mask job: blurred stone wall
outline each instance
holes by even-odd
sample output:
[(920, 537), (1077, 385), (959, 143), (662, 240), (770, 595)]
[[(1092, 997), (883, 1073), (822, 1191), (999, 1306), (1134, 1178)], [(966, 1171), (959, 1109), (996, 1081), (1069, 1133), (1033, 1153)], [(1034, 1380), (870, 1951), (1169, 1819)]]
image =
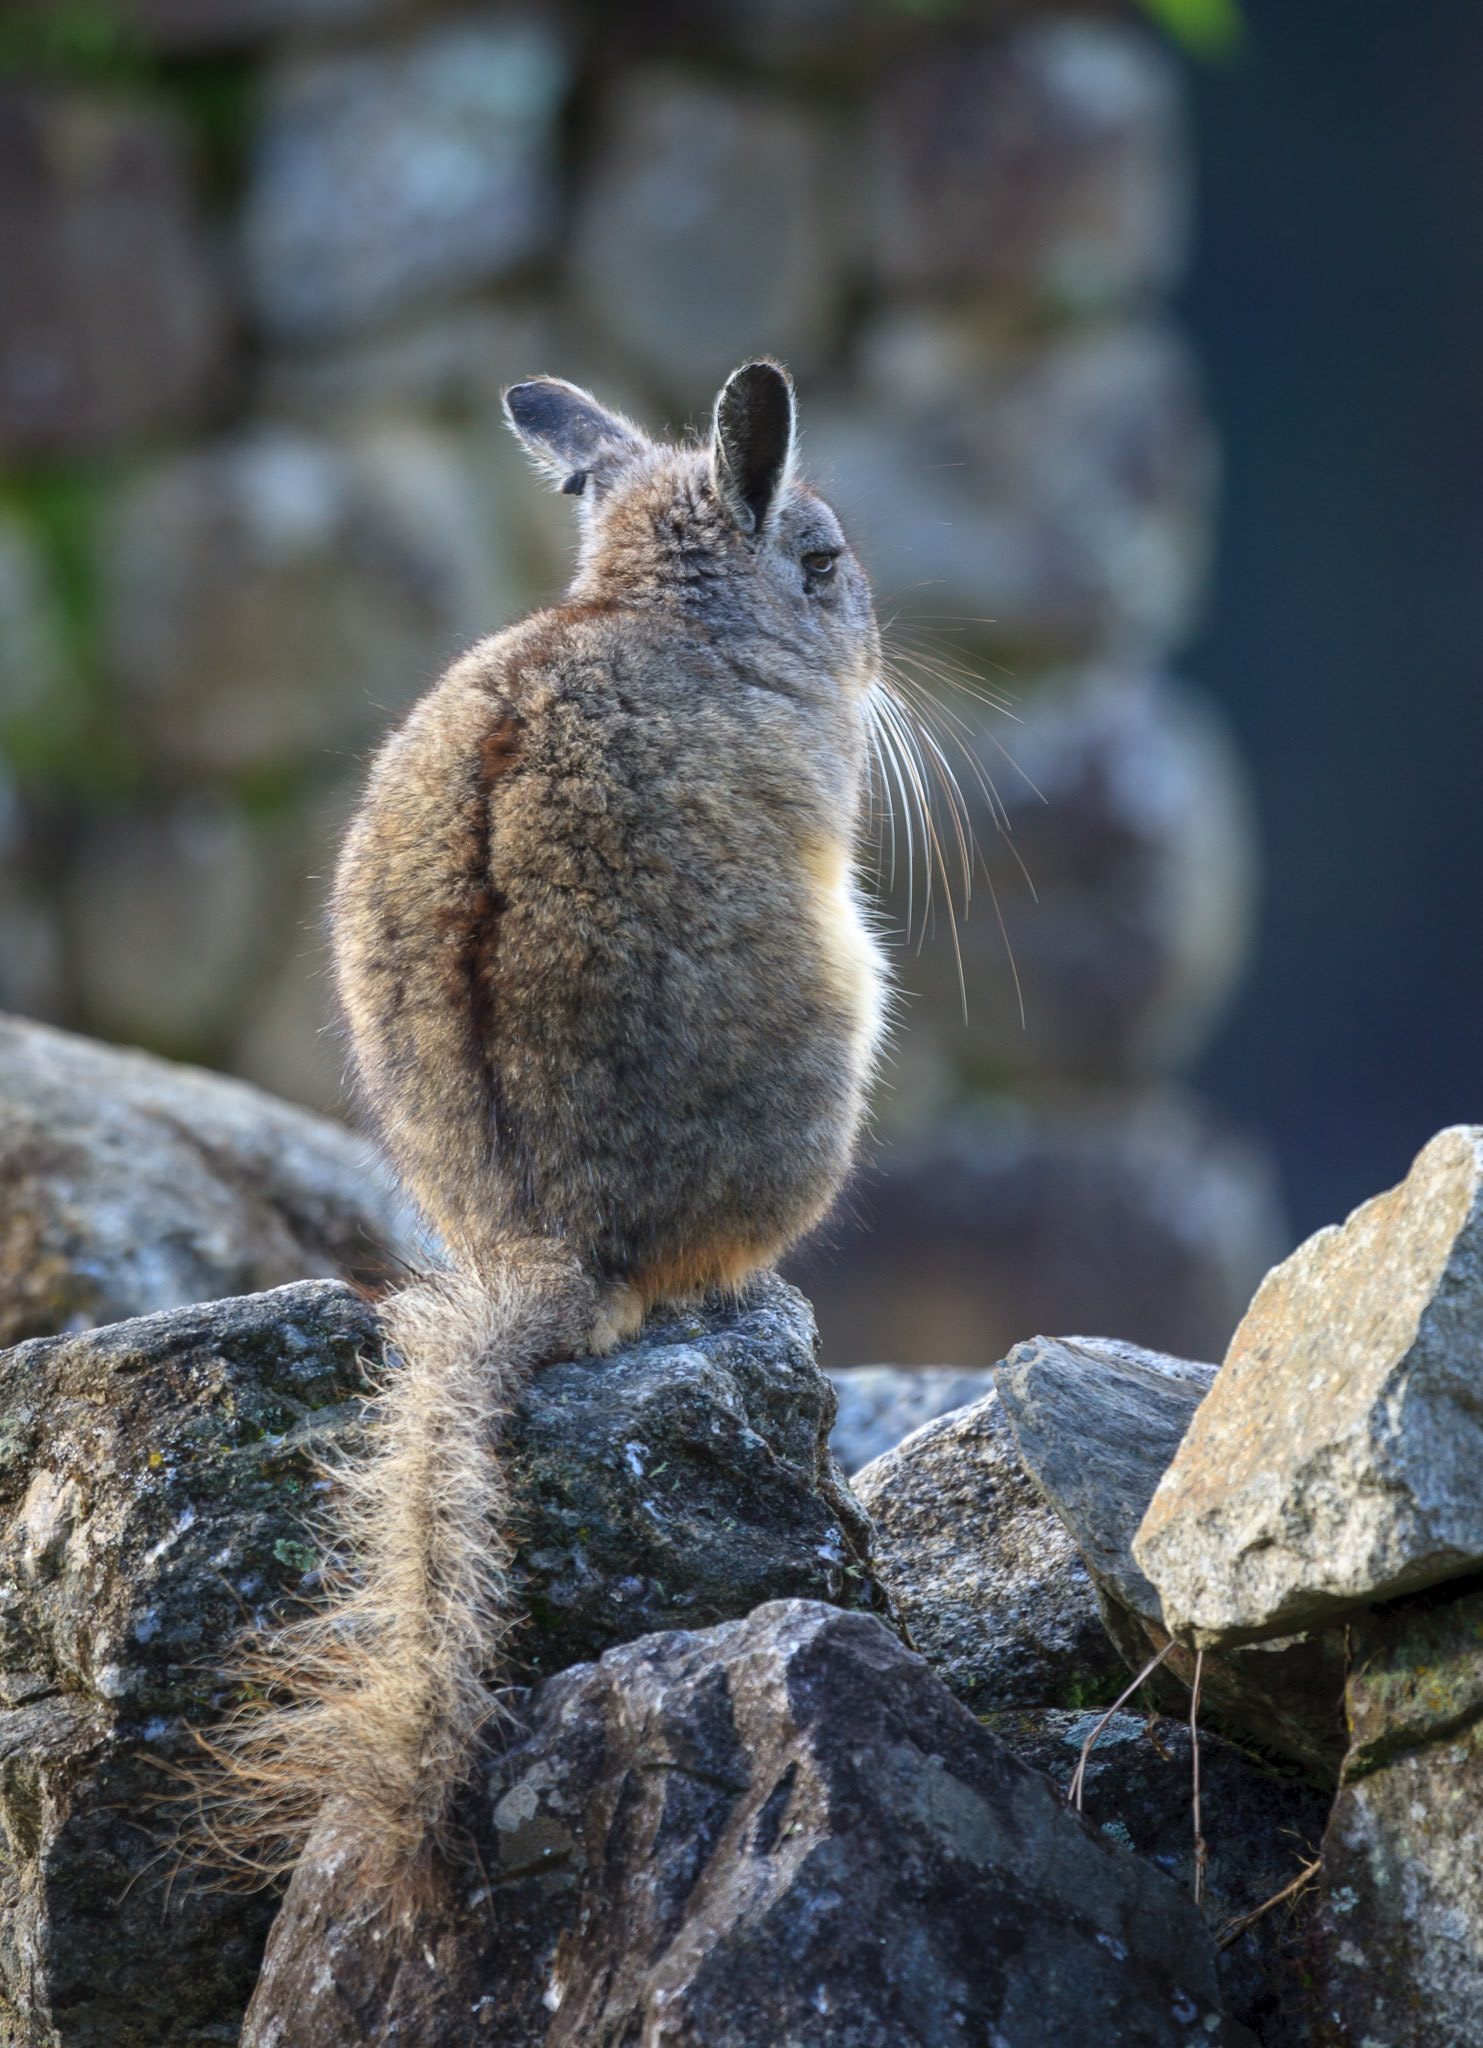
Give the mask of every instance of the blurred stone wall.
[(1254, 860), (1246, 786), (1216, 711), (1166, 669), (1197, 618), (1208, 558), (1215, 456), (1187, 343), (1166, 308), (1188, 245), (1189, 170), (1178, 59), (1122, 11), (844, 0), (747, 0), (561, 9), (357, 0), (9, 0), (0, 37), (0, 1005), (226, 1068), (319, 1107), (340, 1104), (320, 927), (324, 874), (369, 746), (459, 648), (562, 585), (571, 508), (539, 491), (498, 421), (501, 385), (542, 368), (576, 378), (654, 423), (698, 424), (721, 377), (751, 352), (779, 354), (801, 380), (807, 466), (838, 502), (874, 573), (901, 680), (956, 769), (977, 853), (966, 919), (958, 838), (940, 801), (945, 875), (902, 821), (879, 832), (882, 903), (908, 989), (873, 1162), (844, 1218), (804, 1263), (836, 1365), (867, 1358), (975, 1363), (1037, 1327), (1095, 1326), (1173, 1349), (1215, 1351), (1282, 1237), (1266, 1161), (1175, 1084), (1220, 1013), (1248, 949)]

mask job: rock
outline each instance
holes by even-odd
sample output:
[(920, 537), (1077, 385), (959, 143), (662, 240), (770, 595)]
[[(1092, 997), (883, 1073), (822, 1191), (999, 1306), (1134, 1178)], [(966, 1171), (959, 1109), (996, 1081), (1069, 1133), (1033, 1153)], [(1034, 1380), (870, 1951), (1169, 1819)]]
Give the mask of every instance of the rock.
[(518, 1582), (531, 1622), (516, 1646), (527, 1667), (545, 1675), (656, 1629), (709, 1626), (781, 1597), (826, 1600), (848, 1607), (883, 1608), (884, 1598), (870, 1571), (870, 1524), (829, 1455), (834, 1393), (814, 1358), (816, 1339), (809, 1305), (793, 1288), (770, 1276), (755, 1283), (740, 1304), (650, 1322), (639, 1340), (606, 1357), (550, 1366), (521, 1395), (510, 1424), (512, 1483), (522, 1502)]
[[(1150, 1499), (1215, 1378), (1215, 1367), (1163, 1356), (1109, 1338), (1038, 1339), (1014, 1347), (994, 1377), (1025, 1471), (1073, 1537), (1096, 1588), (1108, 1632), (1134, 1673), (1170, 1640), (1158, 1592), (1139, 1569), (1130, 1547)], [(1262, 1645), (1207, 1653), (1202, 1674), (1202, 1717), (1331, 1786), (1336, 1780), (1346, 1744), (1342, 1710), (1346, 1647), (1339, 1631), (1323, 1630)], [(1195, 1659), (1181, 1644), (1149, 1682), (1153, 1697), (1187, 1715)]]
[(480, 287), (542, 249), (555, 223), (555, 122), (570, 76), (561, 42), (540, 17), (477, 14), (427, 27), (404, 44), (291, 61), (269, 79), (245, 205), (244, 236), (254, 304), (270, 336), (304, 342), (351, 334), (424, 302)]
[(413, 2048), (653, 2040), (718, 2048), (937, 2047), (974, 2037), (1010, 2048), (1109, 2039), (1141, 2046), (1250, 2038), (1220, 2021), (1213, 1949), (1192, 1905), (1163, 1875), (1063, 1809), (1054, 1792), (952, 1701), (922, 1665), (871, 1618), (788, 1601), (713, 1630), (650, 1636), (549, 1682), (532, 1697), (520, 1738), (491, 1764), (465, 1809), (480, 1868), (449, 1869), (416, 1917), (393, 1929), (349, 1889), (332, 1834), (313, 1843), (292, 1883), (244, 2029), (242, 2048), (348, 2048), (376, 2034)]
[(1474, 1580), (1465, 1592), (1446, 1587), (1355, 1619), (1350, 1630), (1352, 1659), (1348, 1695), (1353, 1742), (1323, 1847), (1312, 1947), (1312, 2017), (1324, 2041), (1405, 2043), (1405, 2048), (1452, 2048), (1475, 2037), (1483, 1989), (1483, 1596)]
[(194, 203), (183, 136), (165, 111), (74, 86), (8, 83), (0, 87), (0, 250), (0, 453), (12, 458), (92, 454), (144, 434), (189, 426), (198, 419), (220, 371), (224, 336), (217, 287)]
[(1166, 291), (1179, 275), (1186, 241), (1189, 194), (1177, 68), (1153, 39), (1109, 22), (1051, 18), (979, 40), (928, 42), (890, 77), (881, 110), (877, 264), (888, 284), (899, 289), (983, 288), (1082, 311)]
[(827, 1359), (841, 1367), (888, 1357), (905, 1366), (952, 1359), (964, 1368), (993, 1366), (1028, 1330), (1112, 1328), (1140, 1344), (1186, 1357), (1219, 1356), (1261, 1277), (1288, 1240), (1270, 1160), (1194, 1096), (1153, 1089), (978, 1102), (932, 1120), (916, 1134), (901, 1136), (881, 1164), (861, 1175), (847, 1215), (789, 1268), (814, 1301)]
[(1343, 1226), (1322, 1229), (1268, 1275), (1234, 1337), (1220, 1374), (1154, 1496), (1133, 1548), (1139, 1564), (1158, 1588), (1170, 1628), (1190, 1640), (1212, 1644), (1247, 1642), (1299, 1630), (1336, 1613), (1481, 1568), (1483, 1561), (1483, 1418), (1477, 1392), (1483, 1365), (1483, 1127), (1457, 1126), (1437, 1134), (1420, 1153), (1404, 1183), (1357, 1208)]
[(239, 1082), (87, 1041), (38, 1024), (0, 1018), (0, 1344), (318, 1275), (382, 1276), (408, 1244), (408, 1221), (375, 1170), (367, 1145), (342, 1127), (291, 1107)]
[[(1094, 665), (1040, 684), (1015, 704), (1014, 723), (962, 702), (952, 707), (969, 758), (947, 745), (979, 849), (993, 880), (1003, 927), (978, 886), (955, 943), (943, 917), (906, 965), (912, 1033), (929, 1035), (943, 1058), (980, 1085), (1062, 1077), (1144, 1080), (1185, 1069), (1202, 1052), (1247, 963), (1253, 933), (1257, 861), (1253, 799), (1229, 729), (1219, 710), (1201, 695), (1153, 671)], [(897, 928), (911, 921), (902, 863), (886, 914)], [(993, 788), (1009, 840), (979, 779)]]
[(192, 777), (289, 768), (366, 744), (458, 650), (495, 627), (517, 594), (503, 584), (490, 540), (488, 503), (456, 437), (423, 427), (386, 425), (339, 442), (287, 428), (259, 427), (224, 443), (170, 458), (137, 476), (111, 510), (102, 547), (105, 654), (132, 728), (155, 763)]
[(841, 253), (833, 224), (827, 132), (791, 106), (747, 92), (701, 86), (663, 72), (640, 72), (624, 78), (608, 117), (608, 132), (578, 210), (571, 260), (575, 287), (608, 334), (664, 391), (693, 406), (707, 406), (722, 378), (751, 352), (783, 356), (797, 374), (816, 366), (830, 341), (837, 310)]
[(993, 1391), (992, 1374), (986, 1370), (964, 1371), (951, 1367), (901, 1369), (888, 1366), (859, 1366), (830, 1373), (840, 1405), (830, 1444), (845, 1473), (854, 1473), (897, 1446), (907, 1436), (925, 1424), (974, 1403)]
[(5, 1883), (0, 1961), (0, 2038), (61, 2048), (229, 2040), (254, 1980), (273, 1901), (229, 1892), (179, 1861), (177, 1788), (161, 1770), (199, 1760), (186, 1724), (210, 1721), (221, 1656), (249, 1611), (297, 1589), (312, 1558), (302, 1526), (314, 1465), (378, 1341), (373, 1312), (344, 1285), (319, 1281), (22, 1345), (0, 1355), (0, 1848)]
[[(1205, 1919), (1216, 1935), (1281, 1892), (1318, 1853), (1330, 1805), (1328, 1794), (1262, 1767), (1233, 1745), (1201, 1731), (1202, 1826), (1207, 1845)], [(1149, 1859), (1184, 1888), (1192, 1884), (1194, 1855), (1190, 1739), (1187, 1721), (1119, 1712), (1106, 1726), (1092, 1752), (1084, 1780), (1084, 1811), (1094, 1824)], [(1313, 2038), (1302, 2018), (1307, 1905), (1266, 1914), (1220, 1953), (1220, 1981), (1226, 2008), (1268, 2048), (1309, 2048)], [(1069, 1784), (1085, 1741), (1101, 1715), (1044, 1709), (986, 1714), (980, 1718), (1016, 1755), (1063, 1786)]]
[(941, 308), (909, 304), (884, 311), (862, 337), (861, 386), (847, 406), (811, 409), (807, 464), (855, 538), (885, 608), (930, 622), (966, 622), (999, 664), (1025, 668), (1094, 655), (1130, 663), (1158, 661), (1185, 638), (1194, 622), (1205, 581), (1214, 472), (1213, 447), (1187, 350), (1173, 329), (1145, 318), (1092, 322), (1034, 340)]
[(926, 1425), (854, 1477), (854, 1489), (875, 1524), (874, 1568), (917, 1647), (956, 1696), (975, 1711), (1054, 1703), (1074, 1706), (1105, 1696), (1108, 1682), (1123, 1683), (1122, 1667), (1104, 1631), (1087, 1569), (1061, 1522), (1026, 1477), (1002, 1404), (993, 1392), (977, 1403)]

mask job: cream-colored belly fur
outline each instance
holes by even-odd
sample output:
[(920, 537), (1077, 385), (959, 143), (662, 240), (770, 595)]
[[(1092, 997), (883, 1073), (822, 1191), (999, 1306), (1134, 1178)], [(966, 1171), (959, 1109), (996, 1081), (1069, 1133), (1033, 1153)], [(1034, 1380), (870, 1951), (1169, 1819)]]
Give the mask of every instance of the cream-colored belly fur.
[(823, 842), (805, 855), (805, 868), (810, 878), (819, 948), (818, 967), (827, 992), (853, 1018), (851, 1049), (859, 1079), (864, 1085), (873, 1067), (884, 1031), (886, 975), (881, 949), (867, 925), (846, 848)]

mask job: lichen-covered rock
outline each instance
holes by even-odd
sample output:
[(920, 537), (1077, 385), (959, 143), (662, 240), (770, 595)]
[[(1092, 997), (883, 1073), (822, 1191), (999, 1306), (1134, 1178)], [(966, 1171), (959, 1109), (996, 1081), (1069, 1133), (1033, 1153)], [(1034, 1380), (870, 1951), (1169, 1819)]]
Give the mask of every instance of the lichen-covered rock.
[(1188, 195), (1178, 79), (1169, 57), (1152, 39), (1112, 23), (1054, 16), (1003, 34), (931, 44), (888, 73), (878, 139), (882, 192), (876, 220), (877, 263), (892, 283), (911, 289), (985, 289), (1084, 312), (1169, 286), (1178, 270), (1186, 238)]
[(928, 1424), (854, 1476), (854, 1488), (875, 1523), (874, 1565), (914, 1643), (957, 1697), (975, 1710), (1079, 1703), (1121, 1676), (1121, 1664), (1103, 1628), (1091, 1579), (1070, 1535), (1026, 1475), (1000, 1400), (992, 1391), (974, 1405)]
[(955, 2048), (969, 2039), (1022, 2048), (1111, 2040), (1130, 2048), (1250, 2039), (1220, 2017), (1213, 1946), (1189, 1898), (1151, 1866), (1068, 1812), (1045, 1779), (1016, 1761), (873, 1618), (787, 1601), (713, 1630), (650, 1636), (549, 1681), (533, 1695), (513, 1746), (491, 1757), (462, 1814), (478, 1857), (440, 1875), (432, 1895), (404, 1924), (391, 1925), (350, 1888), (332, 1833), (312, 1844), (292, 1883), (244, 2029), (244, 2048), (359, 2048), (368, 2039), (395, 2040), (406, 2048), (571, 2048), (641, 2038), (692, 2048)]
[(192, 2048), (229, 2037), (251, 1987), (272, 1902), (228, 1893), (179, 1864), (177, 1786), (161, 1769), (198, 1760), (186, 1725), (211, 1720), (223, 1654), (248, 1613), (297, 1590), (314, 1561), (302, 1523), (315, 1481), (314, 1454), (346, 1427), (346, 1400), (363, 1385), (361, 1361), (379, 1342), (372, 1309), (341, 1284), (318, 1281), (21, 1345), (0, 1355), (0, 1992), (0, 2038), (33, 2048)]
[(208, 243), (191, 192), (186, 139), (165, 111), (73, 85), (8, 82), (0, 90), (0, 276), (0, 450), (9, 457), (95, 454), (141, 434), (188, 425), (198, 417), (219, 370), (224, 331)]
[(555, 121), (568, 81), (568, 63), (559, 40), (538, 11), (524, 16), (475, 15), (430, 25), (403, 44), (289, 62), (269, 83), (246, 202), (244, 233), (254, 298), (261, 321), (276, 338), (301, 341), (354, 332), (431, 299), (481, 286), (540, 249), (555, 220)]
[(1351, 1667), (1348, 1702), (1353, 1742), (1323, 1848), (1312, 1948), (1312, 2036), (1330, 2048), (1359, 2048), (1370, 2040), (1408, 2048), (1455, 2048), (1475, 2037), (1483, 2004), (1483, 1598), (1474, 1579), (1464, 1592), (1445, 1587), (1356, 1618), (1350, 1626)]
[[(1281, 1892), (1318, 1853), (1331, 1803), (1327, 1793), (1252, 1760), (1243, 1750), (1202, 1729), (1200, 1738), (1202, 1817), (1206, 1849), (1204, 1915), (1213, 1934), (1219, 1934)], [(1115, 1839), (1127, 1843), (1187, 1889), (1192, 1884), (1194, 1865), (1191, 1740), (1187, 1721), (1130, 1711), (1112, 1716), (1091, 1754), (1083, 1784), (1083, 1812)], [(1220, 1979), (1227, 2010), (1255, 2032), (1265, 2048), (1310, 2048), (1303, 1984), (1308, 1906), (1264, 1915), (1220, 1953)], [(1100, 1713), (1041, 1709), (992, 1713), (979, 1717), (1016, 1755), (1066, 1787)]]
[[(369, 1386), (387, 1365), (373, 1308), (342, 1283), (315, 1281), (23, 1344), (0, 1356), (0, 2040), (38, 2048), (179, 2048), (235, 2036), (271, 1906), (174, 1871), (179, 1817), (159, 1768), (197, 1760), (186, 1724), (208, 1726), (229, 1693), (233, 1645), (245, 1622), (267, 1625), (291, 1595), (312, 1590), (320, 1545), (310, 1515), (326, 1484), (319, 1461), (358, 1442)], [(731, 1619), (779, 1593), (803, 1593), (858, 1609), (882, 1602), (868, 1567), (869, 1525), (828, 1457), (833, 1390), (815, 1363), (808, 1305), (774, 1280), (713, 1311), (656, 1322), (610, 1358), (551, 1366), (527, 1391), (510, 1423), (521, 1542), (516, 1576), (533, 1618), (517, 1643), (529, 1669), (548, 1672), (679, 1616), (702, 1623)]]
[(737, 1304), (650, 1321), (638, 1339), (609, 1356), (548, 1366), (520, 1396), (510, 1423), (511, 1471), (522, 1531), (516, 1578), (532, 1620), (516, 1641), (516, 1654), (536, 1672), (550, 1673), (655, 1629), (708, 1626), (780, 1597), (826, 1600), (848, 1607), (883, 1608), (884, 1598), (870, 1571), (870, 1524), (828, 1451), (835, 1406), (831, 1384), (816, 1363), (813, 1319), (805, 1298), (776, 1278), (763, 1278)]
[(1421, 1151), (1404, 1183), (1357, 1208), (1343, 1226), (1321, 1230), (1267, 1276), (1234, 1337), (1219, 1375), (1165, 1474), (1133, 1545), (1137, 1562), (1159, 1589), (1168, 1626), (1192, 1640), (1228, 1644), (1287, 1634), (1339, 1612), (1483, 1568), (1483, 1126), (1444, 1129)]
[(908, 1435), (928, 1423), (978, 1401), (994, 1390), (990, 1369), (963, 1370), (953, 1367), (921, 1367), (905, 1369), (882, 1365), (841, 1368), (830, 1373), (840, 1405), (830, 1443), (844, 1471), (852, 1475), (897, 1446)]
[[(1157, 1591), (1139, 1568), (1130, 1546), (1152, 1495), (1215, 1377), (1216, 1368), (1103, 1338), (1038, 1339), (1016, 1346), (994, 1375), (1024, 1468), (1073, 1538), (1094, 1582), (1109, 1635), (1135, 1673), (1171, 1640)], [(1346, 1748), (1342, 1709), (1345, 1657), (1342, 1632), (1319, 1630), (1264, 1644), (1206, 1653), (1202, 1677), (1202, 1715), (1265, 1752), (1297, 1764), (1321, 1783), (1334, 1784)], [(1153, 1696), (1180, 1712), (1187, 1711), (1195, 1657), (1179, 1643), (1149, 1682)]]
[(408, 1218), (375, 1168), (365, 1142), (337, 1124), (284, 1104), (243, 1083), (134, 1052), (109, 1047), (16, 1018), (0, 1018), (0, 1345), (317, 1276), (384, 1276), (408, 1248)]

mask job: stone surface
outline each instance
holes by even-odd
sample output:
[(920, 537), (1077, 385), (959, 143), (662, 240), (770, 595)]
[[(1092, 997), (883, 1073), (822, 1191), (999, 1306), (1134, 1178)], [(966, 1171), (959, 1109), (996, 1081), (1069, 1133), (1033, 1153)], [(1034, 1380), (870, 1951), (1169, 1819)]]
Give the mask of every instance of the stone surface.
[(157, 1766), (186, 1766), (197, 1756), (186, 1724), (210, 1721), (219, 1660), (247, 1612), (298, 1588), (312, 1559), (301, 1524), (314, 1480), (313, 1455), (329, 1442), (377, 1338), (372, 1310), (343, 1285), (320, 1281), (22, 1345), (0, 1357), (0, 2038), (36, 2048), (182, 2048), (230, 2038), (251, 1987), (273, 1902), (229, 1893), (178, 1865), (176, 1788)]
[(814, 1302), (830, 1367), (890, 1358), (904, 1366), (954, 1360), (963, 1368), (992, 1366), (1030, 1330), (1113, 1329), (1138, 1343), (1187, 1357), (1219, 1356), (1264, 1272), (1288, 1242), (1271, 1162), (1194, 1096), (1153, 1090), (986, 1102), (948, 1113), (901, 1137), (855, 1187), (849, 1209), (791, 1268)]
[(1033, 341), (962, 313), (918, 304), (887, 308), (861, 338), (861, 385), (850, 404), (810, 409), (807, 468), (840, 511), (870, 571), (884, 614), (964, 624), (1010, 668), (1092, 655), (1135, 661), (1157, 660), (1188, 636), (1203, 592), (1214, 472), (1212, 446), (1187, 351), (1173, 329), (1145, 319), (1094, 321)]
[(710, 1631), (651, 1636), (550, 1681), (535, 1694), (516, 1746), (495, 1759), (465, 1810), (480, 1864), (447, 1872), (427, 1905), (403, 1928), (379, 1927), (346, 1888), (332, 1835), (312, 1845), (292, 1884), (244, 2030), (243, 2048), (349, 2048), (377, 2035), (416, 2048), (657, 2040), (713, 2048), (942, 2048), (971, 2039), (1016, 2048), (1113, 2038), (1131, 2048), (1250, 2038), (1219, 2019), (1214, 1953), (1193, 1906), (1162, 1874), (1065, 1810), (1044, 1778), (1022, 1766), (871, 1618), (788, 1601)]
[(541, 17), (478, 13), (430, 26), (405, 44), (294, 61), (273, 76), (262, 114), (243, 219), (247, 260), (257, 315), (272, 336), (298, 342), (352, 333), (424, 302), (483, 285), (541, 250), (555, 224), (554, 125), (568, 82), (568, 62), (560, 42)]
[[(1262, 1766), (1230, 1743), (1201, 1730), (1202, 1825), (1207, 1844), (1205, 1919), (1216, 1936), (1281, 1891), (1319, 1851), (1331, 1802), (1329, 1794)], [(1193, 1880), (1192, 1774), (1188, 1722), (1132, 1712), (1113, 1715), (1092, 1751), (1083, 1786), (1085, 1815), (1117, 1840), (1125, 1842), (1187, 1889)], [(1300, 1904), (1271, 1912), (1233, 1940), (1219, 1955), (1222, 1992), (1228, 2012), (1252, 2029), (1265, 2048), (1311, 2048), (1303, 1983), (1311, 1893)], [(981, 1719), (1020, 1758), (1066, 1787), (1100, 1713), (1042, 1709), (991, 1713)]]
[(1109, 22), (1055, 18), (1026, 24), (1010, 35), (929, 44), (896, 70), (884, 92), (878, 144), (882, 190), (876, 225), (877, 263), (888, 283), (905, 289), (984, 288), (1083, 311), (1169, 288), (1176, 278), (1185, 246), (1189, 193), (1181, 129), (1180, 85), (1171, 57), (1150, 38)]
[(5, 1343), (319, 1275), (382, 1275), (408, 1243), (407, 1220), (375, 1170), (366, 1144), (339, 1125), (283, 1104), (240, 1082), (95, 1043), (15, 1018), (0, 1018), (0, 1342)]
[[(978, 879), (968, 915), (958, 918), (957, 945), (942, 916), (903, 968), (911, 992), (910, 1027), (976, 1083), (998, 1085), (1065, 1075), (1089, 1080), (1142, 1079), (1182, 1070), (1201, 1053), (1249, 960), (1258, 865), (1252, 796), (1224, 716), (1207, 698), (1152, 670), (1095, 665), (1053, 678), (1015, 697), (1012, 720), (958, 696), (945, 706), (968, 753), (947, 745), (979, 850), (994, 884), (1002, 926)], [(887, 915), (904, 927), (910, 914), (900, 857)]]
[(834, 1390), (816, 1363), (812, 1312), (797, 1291), (771, 1277), (757, 1281), (739, 1305), (651, 1321), (640, 1340), (607, 1357), (549, 1366), (519, 1399), (510, 1424), (512, 1482), (521, 1500), (520, 1593), (532, 1619), (515, 1646), (527, 1669), (548, 1674), (654, 1629), (708, 1626), (780, 1597), (823, 1599), (848, 1607), (884, 1608), (884, 1598), (870, 1571), (870, 1525), (828, 1452)]
[(165, 112), (78, 87), (0, 83), (0, 315), (0, 452), (12, 458), (95, 453), (147, 432), (184, 427), (197, 420), (219, 370), (223, 333), (216, 281), (192, 197), (184, 140)]
[(976, 1711), (1016, 1706), (1077, 1705), (1105, 1696), (1108, 1683), (1122, 1681), (1122, 1666), (1102, 1626), (1092, 1582), (1072, 1540), (1025, 1474), (1002, 1405), (993, 1393), (972, 1406), (928, 1424), (854, 1476), (854, 1488), (875, 1524), (874, 1567), (918, 1648), (957, 1697)]
[(1289, 1633), (1330, 1615), (1479, 1568), (1483, 1554), (1483, 1127), (1456, 1126), (1437, 1134), (1419, 1154), (1405, 1182), (1356, 1209), (1344, 1225), (1321, 1230), (1268, 1275), (1234, 1337), (1219, 1376), (1154, 1497), (1133, 1549), (1140, 1565), (1159, 1589), (1169, 1627), (1193, 1640), (1228, 1644)]
[(924, 1367), (905, 1369), (882, 1365), (844, 1368), (830, 1374), (840, 1404), (830, 1443), (844, 1471), (852, 1474), (896, 1447), (906, 1436), (926, 1424), (976, 1402), (994, 1390), (989, 1370), (963, 1371), (954, 1367)]
[[(1109, 1338), (1038, 1339), (1016, 1346), (996, 1372), (996, 1382), (1025, 1471), (1071, 1534), (1092, 1577), (1109, 1634), (1134, 1673), (1170, 1640), (1158, 1593), (1139, 1568), (1130, 1546), (1155, 1488), (1189, 1427), (1215, 1375), (1215, 1367), (1163, 1356)], [(1202, 1716), (1263, 1751), (1296, 1764), (1321, 1783), (1335, 1783), (1345, 1747), (1342, 1705), (1346, 1651), (1341, 1631), (1323, 1630), (1246, 1648), (1207, 1653), (1202, 1676)], [(1195, 1660), (1181, 1644), (1149, 1682), (1153, 1697), (1187, 1714)]]
[(1474, 1580), (1460, 1593), (1446, 1586), (1357, 1618), (1351, 1628), (1352, 1667), (1347, 1697), (1354, 1741), (1324, 1845), (1312, 1947), (1312, 2040), (1337, 2048), (1360, 2048), (1368, 2040), (1412, 2048), (1453, 2048), (1474, 2038), (1483, 2001), (1483, 1596)]
[(491, 546), (488, 502), (455, 437), (429, 428), (388, 424), (339, 442), (287, 428), (259, 428), (209, 448), (168, 459), (133, 479), (106, 521), (102, 555), (105, 653), (134, 731), (157, 763), (194, 776), (323, 764), (369, 742), (454, 654), (496, 626), (512, 599)]
[(797, 374), (815, 367), (830, 339), (838, 295), (841, 254), (833, 216), (827, 131), (786, 102), (705, 86), (660, 71), (623, 78), (609, 112), (606, 136), (579, 208), (571, 256), (574, 283), (606, 332), (638, 369), (683, 403), (706, 408), (723, 378), (750, 353), (780, 355)]

